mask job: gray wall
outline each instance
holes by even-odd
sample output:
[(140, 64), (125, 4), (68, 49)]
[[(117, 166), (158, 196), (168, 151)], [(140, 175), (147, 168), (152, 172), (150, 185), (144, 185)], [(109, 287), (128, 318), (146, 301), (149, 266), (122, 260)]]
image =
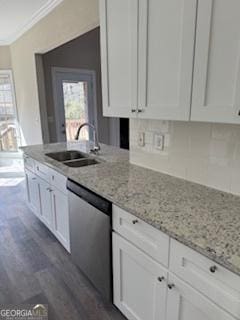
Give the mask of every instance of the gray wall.
[(94, 70), (96, 73), (97, 97), (97, 110), (99, 141), (110, 145), (112, 139), (109, 136), (114, 134), (110, 128), (111, 118), (102, 117), (102, 105), (101, 82), (100, 46), (100, 41), (99, 28), (96, 28), (85, 34), (53, 50), (43, 55), (42, 56), (45, 81), (46, 99), (46, 105), (49, 128), (49, 136), (50, 142), (57, 142), (55, 118), (54, 117), (54, 107), (52, 81), (51, 68), (56, 67), (87, 69)]

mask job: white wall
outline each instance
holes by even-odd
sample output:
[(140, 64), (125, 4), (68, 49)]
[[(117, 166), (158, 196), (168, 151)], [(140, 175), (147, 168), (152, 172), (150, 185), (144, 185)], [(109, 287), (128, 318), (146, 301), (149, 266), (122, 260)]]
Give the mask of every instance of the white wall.
[(98, 0), (64, 0), (63, 2), (25, 34), (11, 45), (11, 50), (12, 64), (15, 82), (18, 111), (20, 124), (23, 136), (23, 144), (33, 144), (42, 143), (40, 116), (36, 76), (35, 53), (43, 53), (52, 49), (94, 28), (99, 25), (98, 4)]
[[(132, 163), (175, 176), (182, 178), (218, 189), (240, 195), (240, 125), (214, 124), (209, 123), (162, 121), (150, 120), (130, 120), (130, 158)], [(153, 138), (154, 132), (164, 133), (165, 137), (165, 149), (162, 151), (157, 151), (153, 145)], [(138, 147), (138, 132), (145, 132), (146, 144), (144, 147)]]
[(10, 47), (8, 46), (0, 46), (0, 69), (11, 69), (11, 60)]

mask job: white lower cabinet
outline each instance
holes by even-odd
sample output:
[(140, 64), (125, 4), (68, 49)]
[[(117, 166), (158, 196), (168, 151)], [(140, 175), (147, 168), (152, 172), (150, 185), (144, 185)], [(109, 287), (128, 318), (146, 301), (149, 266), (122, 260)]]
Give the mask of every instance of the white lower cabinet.
[(68, 209), (68, 198), (66, 193), (64, 193), (44, 180), (38, 177), (39, 190), (40, 198), (40, 218), (49, 229), (53, 232), (56, 237), (65, 248), (70, 252), (69, 222)]
[[(170, 239), (170, 246), (160, 237), (155, 250), (146, 250), (145, 242), (156, 243), (155, 228), (152, 232), (146, 228), (142, 221), (123, 210), (114, 207), (113, 214), (113, 271), (114, 293), (114, 303), (129, 320), (240, 320), (240, 277), (234, 274), (193, 250), (175, 240)], [(170, 259), (166, 261), (166, 248)], [(128, 221), (135, 221), (134, 226)], [(159, 248), (165, 246), (164, 250)], [(141, 238), (145, 240), (137, 241)]]
[(39, 189), (36, 175), (34, 173), (27, 169), (25, 169), (25, 179), (27, 194), (27, 201), (29, 208), (33, 211), (36, 216), (39, 216), (40, 212), (39, 190)]
[(220, 306), (238, 319), (240, 319), (240, 277), (214, 262), (208, 258), (189, 248), (175, 240), (171, 239), (170, 244), (170, 259), (169, 270), (180, 278), (205, 296), (214, 303)]
[(33, 168), (36, 167), (36, 174), (25, 165), (25, 173), (27, 197), (27, 202), (29, 207), (34, 213), (49, 229), (56, 237), (63, 246), (70, 252), (69, 220), (68, 201), (66, 185), (66, 177), (43, 165), (35, 162), (32, 158), (27, 157), (29, 163), (34, 163)]
[(166, 296), (167, 290), (166, 282), (167, 276), (167, 271), (151, 258), (140, 250), (117, 234), (113, 232), (113, 263), (114, 285), (114, 303), (129, 320), (161, 320), (165, 319)]
[(62, 192), (57, 189), (58, 188), (53, 187), (52, 196), (52, 201), (53, 223), (53, 230), (55, 235), (58, 239), (69, 252), (70, 250), (69, 227), (68, 205), (68, 197)]
[(232, 320), (236, 319), (227, 313), (200, 293), (184, 282), (178, 279), (177, 277), (170, 274), (168, 282), (170, 289), (168, 287), (167, 303), (167, 307), (166, 320)]
[(51, 231), (53, 230), (53, 217), (52, 213), (51, 194), (52, 190), (50, 187), (49, 183), (42, 179), (38, 177), (39, 190), (40, 198), (40, 218)]

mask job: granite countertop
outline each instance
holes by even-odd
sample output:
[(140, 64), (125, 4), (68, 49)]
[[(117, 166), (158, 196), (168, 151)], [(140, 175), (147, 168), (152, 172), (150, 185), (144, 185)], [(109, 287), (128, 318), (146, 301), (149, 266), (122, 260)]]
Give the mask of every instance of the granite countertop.
[(55, 169), (66, 176), (98, 194), (125, 210), (140, 218), (154, 227), (164, 232), (173, 238), (194, 249), (240, 276), (240, 197), (167, 175), (137, 166), (129, 163), (129, 155), (127, 151), (101, 144), (101, 150), (97, 158), (102, 161), (100, 164), (78, 168), (70, 168), (46, 156), (45, 153), (60, 150), (79, 150), (86, 152), (90, 149), (87, 143), (60, 143), (56, 144), (31, 146), (22, 148), (24, 153), (37, 160)]

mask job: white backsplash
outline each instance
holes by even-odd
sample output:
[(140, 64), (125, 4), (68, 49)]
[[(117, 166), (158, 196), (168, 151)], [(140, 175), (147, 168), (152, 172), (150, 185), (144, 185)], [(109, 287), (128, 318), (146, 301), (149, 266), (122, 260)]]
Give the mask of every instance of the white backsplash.
[[(140, 120), (130, 119), (130, 161), (135, 164), (208, 186), (225, 191), (240, 195), (240, 125), (216, 124), (209, 123), (145, 120)], [(154, 133), (163, 133), (165, 137), (165, 146), (163, 151), (157, 150), (154, 146)], [(145, 132), (145, 147), (138, 147), (138, 133)]]

